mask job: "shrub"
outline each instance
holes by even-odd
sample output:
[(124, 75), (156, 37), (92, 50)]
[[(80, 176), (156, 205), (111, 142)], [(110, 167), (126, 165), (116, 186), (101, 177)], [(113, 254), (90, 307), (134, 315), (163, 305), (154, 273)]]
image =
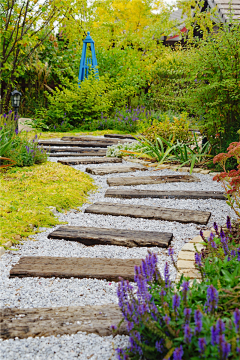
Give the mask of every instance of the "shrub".
[(192, 135), (189, 129), (189, 123), (187, 120), (187, 113), (183, 113), (178, 116), (173, 116), (172, 118), (167, 114), (162, 115), (159, 120), (153, 120), (153, 124), (147, 129), (143, 133), (147, 140), (155, 141), (155, 137), (161, 137), (167, 140), (172, 136), (173, 143), (180, 142), (187, 142), (192, 139)]
[[(203, 277), (201, 284), (194, 280), (191, 286), (188, 280), (182, 276), (179, 283), (173, 284), (170, 279), (170, 272), (168, 263), (165, 264), (164, 272), (162, 276), (157, 267), (157, 254), (149, 254), (139, 267), (135, 267), (135, 287), (127, 281), (121, 280), (118, 286), (119, 305), (125, 319), (130, 336), (130, 346), (126, 349), (117, 349), (118, 359), (130, 359), (134, 360), (143, 359), (179, 360), (186, 359), (197, 360), (202, 358), (213, 360), (238, 359), (240, 352), (240, 310), (235, 307), (239, 306), (240, 292), (239, 280), (240, 276), (240, 251), (239, 244), (233, 243), (231, 237), (222, 231), (215, 235), (219, 242), (219, 247), (214, 245), (209, 247), (211, 254), (205, 253), (205, 258), (200, 252), (195, 254), (196, 267), (200, 269)], [(214, 235), (211, 233), (208, 243), (213, 244)], [(169, 248), (169, 254), (175, 266), (173, 259), (173, 249)], [(231, 231), (230, 219), (227, 220), (228, 231)], [(221, 255), (216, 255), (216, 248), (219, 253)], [(218, 225), (214, 224), (215, 230)]]
[[(224, 171), (212, 179), (222, 183), (225, 190), (228, 201), (227, 200), (228, 205), (232, 208), (238, 217), (240, 217), (240, 142), (231, 143), (227, 149), (229, 153), (221, 153), (215, 156), (213, 160), (214, 164), (219, 163)], [(235, 159), (237, 163), (237, 170), (232, 170), (228, 172), (226, 170), (226, 165), (227, 161), (232, 158), (236, 158)]]
[(5, 167), (10, 165), (8, 161), (11, 161), (11, 165), (22, 166), (30, 166), (34, 164), (46, 162), (47, 158), (46, 151), (38, 147), (37, 141), (39, 140), (37, 134), (33, 140), (28, 140), (27, 133), (19, 133), (16, 129), (16, 120), (12, 112), (7, 115), (5, 114), (0, 117), (0, 121), (2, 125), (1, 131), (1, 156), (5, 158), (1, 160), (2, 164), (1, 167)]
[(127, 154), (122, 151), (130, 151), (132, 152), (139, 151), (137, 152), (141, 151), (142, 147), (142, 145), (138, 142), (133, 142), (131, 143), (124, 143), (126, 144), (119, 143), (116, 145), (108, 146), (106, 156), (109, 157), (122, 157)]

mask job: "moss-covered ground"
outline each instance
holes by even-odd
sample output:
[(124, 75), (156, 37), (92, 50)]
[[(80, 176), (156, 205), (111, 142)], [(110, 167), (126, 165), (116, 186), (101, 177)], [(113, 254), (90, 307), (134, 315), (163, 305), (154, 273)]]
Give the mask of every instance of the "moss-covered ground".
[(0, 198), (0, 244), (3, 244), (10, 240), (15, 243), (38, 231), (39, 227), (49, 227), (60, 223), (56, 216), (54, 216), (49, 207), (54, 206), (59, 211), (66, 211), (70, 209), (76, 209), (87, 201), (87, 195), (89, 191), (95, 189), (92, 179), (87, 175), (71, 167), (56, 163), (48, 162), (44, 164), (21, 168), (14, 167), (0, 174), (1, 187)]
[(40, 139), (47, 139), (60, 138), (64, 136), (71, 136), (86, 135), (97, 136), (101, 136), (105, 134), (124, 134), (124, 132), (117, 130), (106, 130), (86, 131), (81, 131), (77, 129), (75, 129), (69, 132), (49, 132), (33, 131), (29, 132), (29, 136), (30, 138), (32, 134), (34, 136), (36, 132), (39, 136), (40, 135)]

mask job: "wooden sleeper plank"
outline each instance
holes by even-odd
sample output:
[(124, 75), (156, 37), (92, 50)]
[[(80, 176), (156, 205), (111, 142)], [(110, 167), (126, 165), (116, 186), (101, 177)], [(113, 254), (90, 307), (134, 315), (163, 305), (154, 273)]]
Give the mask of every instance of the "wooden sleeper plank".
[[(124, 143), (128, 142), (130, 143), (136, 139), (132, 138), (128, 138), (124, 140), (119, 138), (103, 138), (87, 137), (83, 137), (79, 136), (81, 137), (63, 137), (62, 136), (61, 141), (65, 143), (71, 143), (73, 147), (74, 145), (74, 143), (79, 142), (89, 143), (102, 144), (109, 146), (120, 143)], [(97, 145), (100, 146), (102, 145)]]
[(175, 221), (183, 223), (194, 223), (203, 225), (207, 224), (211, 214), (210, 212), (198, 211), (193, 210), (179, 209), (159, 207), (140, 205), (123, 204), (119, 204), (104, 202), (97, 202), (88, 207), (85, 211), (85, 213), (89, 213), (105, 215), (120, 216), (127, 216), (135, 218), (142, 218), (156, 220), (171, 221)]
[(107, 179), (107, 184), (110, 186), (124, 186), (139, 185), (156, 184), (172, 182), (200, 182), (199, 178), (193, 175), (173, 175), (157, 176), (151, 175), (151, 176), (119, 177), (112, 177)]
[(104, 175), (114, 173), (134, 172), (137, 171), (142, 170), (140, 171), (148, 170), (148, 168), (140, 164), (132, 164), (134, 165), (126, 166), (128, 165), (112, 166), (104, 166), (92, 168), (86, 168), (86, 172), (87, 172), (94, 175)]
[[(4, 339), (13, 339), (17, 337), (20, 339), (31, 337), (50, 336), (69, 334), (75, 334), (79, 331), (89, 333), (95, 333), (101, 336), (108, 336), (112, 334), (111, 325), (115, 325), (117, 326), (122, 319), (122, 315), (119, 306), (111, 304), (96, 306), (72, 306), (64, 307), (42, 308), (34, 308), (26, 309), (10, 308), (0, 309), (0, 338)], [(116, 332), (119, 334), (127, 334), (126, 324), (123, 322)]]
[(121, 163), (122, 161), (122, 159), (121, 158), (109, 157), (95, 157), (93, 158), (84, 158), (72, 159), (62, 160), (58, 160), (58, 162), (63, 164), (66, 165), (71, 165), (86, 164), (90, 164), (109, 163)]
[(132, 247), (167, 247), (172, 239), (173, 234), (165, 232), (143, 231), (138, 231), (118, 229), (94, 228), (90, 227), (68, 226), (62, 226), (48, 235), (48, 239), (62, 239), (72, 241), (77, 241), (83, 243), (84, 245), (91, 246), (99, 244), (102, 245), (112, 245)]
[(118, 281), (120, 277), (133, 281), (134, 279), (134, 269), (135, 265), (139, 266), (141, 263), (141, 259), (118, 259), (96, 258), (77, 258), (49, 257), (28, 256), (24, 257), (21, 257), (18, 263), (11, 268), (10, 273), (10, 277), (50, 277), (69, 278), (73, 277), (80, 278), (88, 278), (105, 279), (111, 281)]
[(226, 197), (224, 196), (224, 192), (218, 191), (168, 191), (148, 190), (126, 189), (108, 189), (105, 194), (105, 197), (122, 198), (130, 199), (135, 198), (162, 198), (166, 199), (170, 198), (187, 199), (209, 199), (209, 198), (221, 200), (226, 200)]
[(127, 139), (131, 139), (135, 140), (135, 137), (131, 136), (133, 135), (127, 134), (104, 134), (104, 137), (107, 138), (112, 138)]
[(80, 158), (84, 156), (89, 157), (95, 156), (97, 157), (101, 156), (104, 157), (106, 156), (106, 152), (92, 153), (93, 152), (76, 153), (72, 153), (65, 152), (61, 153), (49, 153), (48, 156), (51, 157), (76, 157)]

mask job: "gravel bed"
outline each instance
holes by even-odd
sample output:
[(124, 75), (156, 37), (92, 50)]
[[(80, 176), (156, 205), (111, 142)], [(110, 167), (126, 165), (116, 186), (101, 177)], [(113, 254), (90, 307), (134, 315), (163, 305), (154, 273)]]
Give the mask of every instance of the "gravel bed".
[[(0, 281), (1, 307), (15, 307), (19, 308), (94, 305), (113, 303), (117, 304), (116, 283), (93, 279), (25, 278), (8, 278), (11, 267), (18, 261), (21, 256), (41, 256), (82, 257), (94, 258), (98, 257), (113, 258), (144, 258), (149, 250), (157, 253), (159, 260), (158, 265), (161, 273), (168, 258), (166, 249), (156, 248), (128, 248), (117, 246), (105, 246), (99, 245), (88, 247), (79, 243), (62, 240), (47, 240), (47, 235), (59, 226), (49, 229), (41, 229), (41, 232), (31, 237), (32, 239), (24, 242), (16, 247), (16, 251), (8, 251), (1, 257), (0, 264), (1, 276)], [(176, 258), (183, 245), (194, 236), (199, 234), (199, 230), (211, 228), (213, 221), (224, 224), (227, 216), (235, 217), (229, 206), (223, 201), (211, 199), (207, 200), (163, 199), (124, 199), (104, 198), (104, 194), (108, 187), (106, 181), (107, 177), (124, 176), (173, 175), (177, 173), (170, 170), (151, 171), (140, 171), (128, 173), (99, 176), (90, 175), (99, 187), (97, 192), (90, 194), (89, 202), (104, 201), (118, 203), (161, 206), (171, 208), (202, 210), (213, 212), (211, 218), (207, 226), (201, 226), (194, 224), (183, 224), (172, 222), (151, 220), (89, 214), (82, 212), (90, 204), (84, 204), (80, 209), (58, 214), (60, 220), (66, 222), (70, 225), (100, 227), (138, 230), (161, 231), (173, 232), (174, 237), (172, 243)], [(94, 334), (88, 335), (82, 333), (71, 336), (51, 337), (21, 340), (1, 341), (2, 359), (21, 359), (31, 357), (35, 359), (60, 359), (73, 358), (86, 359), (93, 353), (92, 359), (104, 360), (110, 358), (113, 352), (112, 345), (112, 337), (101, 338)], [(140, 189), (173, 190), (189, 190), (222, 191), (220, 183), (213, 182), (210, 175), (195, 174), (202, 182), (184, 183), (175, 183), (121, 187), (125, 189), (132, 188)], [(102, 166), (102, 164), (75, 165), (73, 168), (83, 171), (88, 167), (95, 167)], [(114, 339), (115, 343), (123, 341), (127, 342), (127, 337), (119, 336)], [(170, 265), (172, 280), (176, 275), (174, 267)], [(56, 161), (62, 158), (51, 158), (51, 161)], [(123, 165), (134, 163), (123, 161)], [(109, 167), (116, 164), (108, 164)]]

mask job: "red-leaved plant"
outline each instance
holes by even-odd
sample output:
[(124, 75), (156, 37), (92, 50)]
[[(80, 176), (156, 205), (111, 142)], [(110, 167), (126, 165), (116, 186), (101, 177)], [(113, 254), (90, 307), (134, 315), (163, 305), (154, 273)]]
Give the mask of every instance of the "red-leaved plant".
[[(226, 194), (228, 200), (227, 203), (234, 211), (239, 218), (240, 216), (240, 142), (232, 142), (227, 149), (229, 151), (226, 153), (221, 153), (215, 156), (212, 163), (219, 163), (223, 169), (223, 172), (215, 176), (213, 179), (219, 182), (221, 182), (225, 190)], [(236, 159), (238, 164), (237, 169), (239, 170), (232, 170), (228, 172), (226, 170), (226, 163), (228, 159), (233, 157)]]

